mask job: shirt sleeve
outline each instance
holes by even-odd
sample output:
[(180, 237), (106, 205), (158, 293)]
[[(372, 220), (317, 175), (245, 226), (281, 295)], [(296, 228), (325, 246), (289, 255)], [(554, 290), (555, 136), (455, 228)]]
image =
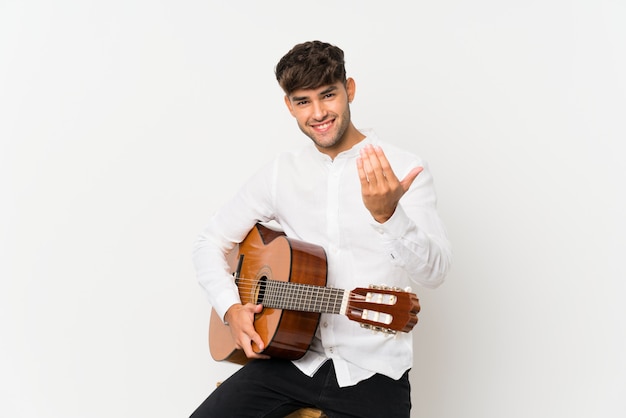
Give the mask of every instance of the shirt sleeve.
[(406, 271), (412, 281), (429, 288), (436, 288), (443, 282), (451, 266), (452, 253), (451, 248), (444, 225), (437, 212), (437, 199), (432, 176), (426, 163), (422, 161), (418, 164), (425, 168), (418, 176), (407, 192), (402, 198), (392, 217), (383, 224), (379, 224), (373, 221), (372, 225), (382, 236), (384, 245), (389, 254), (392, 263)]
[(202, 229), (193, 246), (192, 258), (195, 267), (197, 280), (204, 290), (208, 300), (222, 320), (226, 312), (233, 304), (241, 303), (237, 287), (232, 274), (233, 270), (228, 261), (228, 256), (236, 247), (237, 243), (241, 242), (256, 223), (268, 221), (273, 218), (271, 200), (271, 180), (274, 170), (272, 164), (268, 164), (249, 179), (233, 198), (212, 215), (207, 225)]

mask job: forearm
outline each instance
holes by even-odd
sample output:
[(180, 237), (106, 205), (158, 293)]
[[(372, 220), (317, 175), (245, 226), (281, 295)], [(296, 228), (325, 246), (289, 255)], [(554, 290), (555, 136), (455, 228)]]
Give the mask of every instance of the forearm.
[(202, 230), (194, 244), (193, 251), (193, 260), (196, 272), (196, 276), (199, 283), (206, 293), (209, 302), (222, 319), (229, 307), (236, 303), (240, 303), (240, 298), (226, 259), (226, 255), (235, 245), (224, 240), (219, 239), (217, 235), (210, 225)]
[(380, 226), (384, 245), (394, 264), (405, 270), (411, 280), (429, 288), (435, 288), (443, 282), (449, 271), (452, 260), (452, 251), (443, 226), (434, 208), (425, 207), (418, 209), (412, 208), (413, 217), (409, 216), (401, 204), (394, 214), (386, 223)]

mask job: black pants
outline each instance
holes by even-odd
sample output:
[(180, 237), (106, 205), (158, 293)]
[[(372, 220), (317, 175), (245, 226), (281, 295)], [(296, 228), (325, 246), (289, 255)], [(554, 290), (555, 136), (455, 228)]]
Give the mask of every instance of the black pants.
[(331, 418), (409, 418), (411, 406), (408, 371), (397, 381), (382, 375), (376, 375), (353, 386), (342, 388), (338, 386), (332, 361), (327, 361), (313, 377), (306, 376), (288, 360), (252, 360), (220, 385), (197, 409), (190, 418), (281, 418), (301, 407), (315, 407), (321, 409)]

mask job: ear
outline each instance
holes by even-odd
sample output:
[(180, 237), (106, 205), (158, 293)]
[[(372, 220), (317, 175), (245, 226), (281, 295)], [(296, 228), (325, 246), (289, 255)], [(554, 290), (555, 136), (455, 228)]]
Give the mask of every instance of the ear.
[(292, 116), (294, 116), (293, 106), (288, 96), (289, 95), (285, 95), (284, 97), (284, 101), (288, 109)]
[(352, 102), (355, 96), (356, 90), (356, 86), (355, 82), (353, 78), (347, 78), (346, 83), (346, 89), (349, 103), (350, 102)]

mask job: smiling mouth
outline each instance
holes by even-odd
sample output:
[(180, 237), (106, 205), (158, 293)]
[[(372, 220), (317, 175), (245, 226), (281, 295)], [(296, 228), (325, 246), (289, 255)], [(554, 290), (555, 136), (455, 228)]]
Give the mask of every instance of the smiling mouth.
[(320, 124), (311, 125), (312, 128), (319, 132), (323, 132), (329, 129), (332, 125), (334, 121), (335, 120), (331, 120), (324, 123)]

